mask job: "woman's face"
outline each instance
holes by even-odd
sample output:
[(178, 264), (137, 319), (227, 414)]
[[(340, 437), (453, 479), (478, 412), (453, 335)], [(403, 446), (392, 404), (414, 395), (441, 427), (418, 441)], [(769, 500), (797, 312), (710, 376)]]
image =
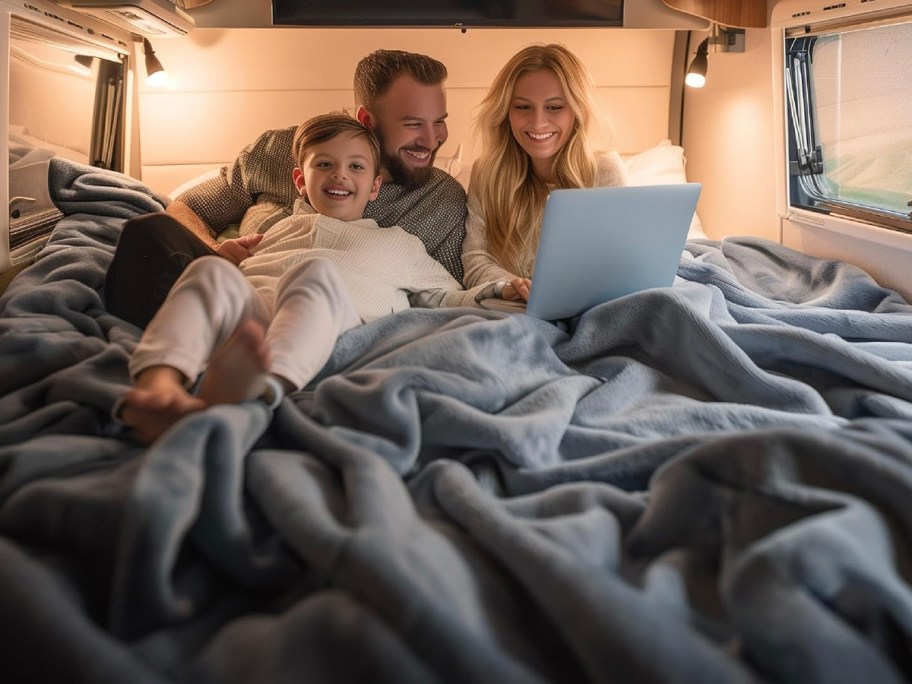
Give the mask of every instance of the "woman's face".
[(547, 178), (552, 160), (566, 143), (573, 129), (574, 116), (568, 104), (563, 87), (555, 74), (548, 69), (523, 73), (516, 81), (510, 104), (509, 119), (513, 136), (530, 157), (536, 173)]

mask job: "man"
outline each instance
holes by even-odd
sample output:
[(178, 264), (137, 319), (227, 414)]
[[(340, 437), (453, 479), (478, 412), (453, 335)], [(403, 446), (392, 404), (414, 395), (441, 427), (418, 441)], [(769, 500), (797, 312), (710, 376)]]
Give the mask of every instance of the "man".
[[(127, 221), (104, 284), (107, 310), (143, 328), (157, 310), (174, 281), (193, 258), (214, 252), (238, 264), (247, 257), (269, 227), (290, 214), (298, 194), (291, 176), (294, 168), (291, 144), (296, 126), (264, 133), (217, 176), (181, 194), (167, 209), (167, 214), (152, 214)], [(444, 84), (447, 74), (444, 64), (427, 56), (395, 50), (378, 50), (363, 58), (355, 69), (354, 86), (357, 119), (375, 132), (381, 143), (383, 183), (378, 198), (369, 204), (364, 214), (382, 226), (398, 226), (422, 239), (429, 254), (443, 265), (457, 281), (462, 282), (461, 248), (465, 233), (466, 197), (461, 184), (433, 164), (438, 149), (448, 138)], [(219, 242), (217, 237), (225, 228), (238, 223), (240, 237)]]

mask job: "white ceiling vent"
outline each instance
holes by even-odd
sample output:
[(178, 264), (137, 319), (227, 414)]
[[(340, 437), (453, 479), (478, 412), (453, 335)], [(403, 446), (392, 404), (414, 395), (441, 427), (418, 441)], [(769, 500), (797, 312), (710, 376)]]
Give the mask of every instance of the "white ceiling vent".
[(90, 15), (113, 25), (126, 29), (132, 33), (151, 38), (184, 35), (194, 27), (194, 19), (170, 0), (56, 0), (57, 4), (71, 8), (81, 13)]

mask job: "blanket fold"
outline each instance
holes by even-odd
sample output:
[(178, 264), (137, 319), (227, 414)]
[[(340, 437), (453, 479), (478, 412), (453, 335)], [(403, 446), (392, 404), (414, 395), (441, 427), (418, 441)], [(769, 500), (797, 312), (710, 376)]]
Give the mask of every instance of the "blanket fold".
[(407, 310), (348, 331), (312, 385), (286, 398), (274, 414), (256, 402), (210, 408), (184, 418), (148, 449), (109, 417), (112, 405), (128, 386), (127, 360), (142, 331), (105, 311), (103, 278), (125, 219), (164, 207), (164, 200), (125, 176), (53, 162), (51, 196), (65, 214), (37, 260), (14, 279), (0, 299), (0, 652), (5, 682), (454, 682), (899, 682), (912, 680), (912, 340), (912, 306), (850, 264), (816, 259), (754, 237), (689, 242), (673, 287), (640, 292), (594, 308), (563, 329), (521, 314), (463, 309)]

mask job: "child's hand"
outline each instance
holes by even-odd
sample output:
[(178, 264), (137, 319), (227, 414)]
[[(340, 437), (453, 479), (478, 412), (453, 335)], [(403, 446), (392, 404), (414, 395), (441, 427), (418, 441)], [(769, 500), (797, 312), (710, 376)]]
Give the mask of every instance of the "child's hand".
[(505, 300), (515, 301), (520, 300), (528, 301), (531, 288), (531, 280), (527, 278), (515, 278), (506, 285), (501, 293), (501, 297)]
[(220, 243), (216, 251), (217, 254), (237, 265), (239, 264), (251, 255), (250, 249), (256, 246), (263, 239), (263, 234), (252, 234), (236, 238), (228, 239)]

